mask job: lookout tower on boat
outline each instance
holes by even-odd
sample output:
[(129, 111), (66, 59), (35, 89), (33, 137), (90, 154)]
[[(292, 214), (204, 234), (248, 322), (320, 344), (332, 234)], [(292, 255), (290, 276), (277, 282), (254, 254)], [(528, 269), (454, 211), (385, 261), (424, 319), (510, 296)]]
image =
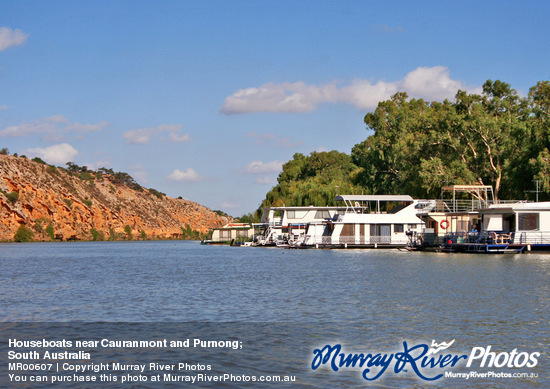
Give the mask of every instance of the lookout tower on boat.
[[(445, 201), (446, 211), (451, 212), (459, 212), (470, 211), (474, 209), (486, 208), (495, 203), (494, 195), (492, 186), (480, 185), (453, 185), (451, 186), (442, 187), (442, 198), (445, 198), (445, 193), (452, 193), (452, 199), (448, 201)], [(469, 199), (464, 196), (465, 193)]]

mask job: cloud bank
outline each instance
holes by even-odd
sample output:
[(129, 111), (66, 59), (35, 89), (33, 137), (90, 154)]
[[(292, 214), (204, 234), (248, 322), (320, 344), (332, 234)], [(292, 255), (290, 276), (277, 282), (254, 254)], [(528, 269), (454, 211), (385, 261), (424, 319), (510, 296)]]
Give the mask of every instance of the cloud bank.
[(1, 52), (11, 47), (22, 45), (27, 39), (28, 35), (22, 32), (21, 30), (17, 29), (14, 30), (8, 27), (0, 27), (0, 52)]
[(168, 133), (168, 137), (169, 141), (174, 143), (191, 141), (189, 134), (181, 134), (180, 132), (183, 125), (162, 124), (156, 127), (136, 129), (128, 131), (123, 134), (123, 138), (125, 139), (127, 144), (148, 144), (151, 140), (152, 137), (160, 134), (159, 139), (164, 140), (162, 134)]
[(272, 174), (277, 174), (281, 172), (284, 161), (274, 161), (268, 162), (258, 161), (254, 161), (248, 164), (241, 172), (247, 174), (251, 174), (256, 175), (255, 180), (256, 184), (268, 185), (272, 185), (276, 184), (276, 179)]
[(225, 114), (241, 114), (258, 112), (289, 113), (303, 113), (310, 112), (316, 109), (318, 105), (328, 103), (342, 103), (351, 105), (363, 110), (374, 110), (379, 102), (388, 99), (398, 91), (406, 92), (411, 97), (440, 101), (446, 99), (453, 99), (459, 89), (471, 92), (480, 93), (481, 89), (467, 86), (459, 81), (451, 79), (449, 69), (443, 66), (434, 67), (420, 67), (409, 73), (401, 80), (390, 82), (381, 81), (374, 83), (367, 80), (358, 79), (354, 80), (348, 85), (340, 85), (335, 82), (323, 85), (306, 84), (302, 82), (267, 83), (257, 87), (242, 89), (225, 98), (220, 111)]
[(47, 117), (13, 126), (6, 127), (0, 131), (0, 137), (22, 137), (32, 135), (42, 135), (47, 141), (58, 141), (64, 138), (66, 133), (76, 133), (80, 134), (94, 131), (98, 131), (110, 124), (104, 121), (94, 124), (83, 124), (76, 122), (71, 122), (62, 115), (54, 115), (56, 116)]

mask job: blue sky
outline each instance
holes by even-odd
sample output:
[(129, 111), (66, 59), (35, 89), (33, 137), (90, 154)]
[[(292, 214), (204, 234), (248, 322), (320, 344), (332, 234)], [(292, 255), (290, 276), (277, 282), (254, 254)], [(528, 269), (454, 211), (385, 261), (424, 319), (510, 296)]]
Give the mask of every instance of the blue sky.
[(363, 123), (364, 115), (398, 90), (430, 100), (452, 99), (458, 89), (476, 92), (487, 79), (506, 81), (523, 96), (539, 81), (550, 79), (550, 2), (546, 1), (210, 1), (18, 1), (0, 2), (0, 147), (31, 157), (38, 156), (52, 164), (63, 166), (69, 161), (92, 168), (106, 167), (131, 174), (141, 185), (161, 191), (172, 197), (181, 196), (235, 216), (254, 211), (274, 184), (282, 164), (298, 153), (335, 150), (348, 153), (369, 135)]

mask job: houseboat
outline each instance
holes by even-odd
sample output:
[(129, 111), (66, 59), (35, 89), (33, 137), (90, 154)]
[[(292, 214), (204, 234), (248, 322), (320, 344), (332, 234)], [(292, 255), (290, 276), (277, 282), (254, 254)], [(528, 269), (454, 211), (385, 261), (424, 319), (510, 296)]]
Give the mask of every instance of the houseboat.
[(409, 195), (338, 195), (335, 200), (344, 202), (344, 206), (336, 209), (336, 212), (320, 220), (309, 221), (305, 233), (295, 239), (289, 241), (290, 247), (303, 248), (388, 248), (404, 247), (410, 244), (412, 240), (420, 236), (423, 226), (423, 222), (417, 215), (419, 207), (433, 207), (431, 201), (415, 200)]
[(202, 244), (215, 245), (246, 245), (251, 244), (254, 236), (254, 226), (248, 223), (230, 223), (220, 227), (211, 229), (212, 235), (210, 240), (205, 240), (201, 241)]
[(430, 201), (431, 207), (418, 207), (418, 216), (424, 221), (423, 241), (428, 246), (438, 246), (447, 242), (446, 237), (450, 234), (466, 234), (466, 233), (480, 230), (480, 219), (478, 210), (486, 208), (497, 203), (494, 199), (493, 190), (492, 186), (476, 185), (450, 185), (442, 188), (440, 199)]
[(449, 233), (441, 247), (443, 251), (482, 252), (504, 253), (509, 252), (522, 252), (534, 250), (550, 250), (550, 202), (518, 202), (514, 203), (494, 204), (476, 211), (477, 217), (480, 222), (480, 231), (460, 232)]
[(283, 206), (281, 207), (271, 207), (262, 209), (262, 213), (261, 222), (254, 224), (255, 232), (254, 243), (259, 246), (287, 246), (289, 241), (295, 241), (300, 239), (305, 233), (309, 224), (313, 222), (318, 222), (333, 218), (342, 209), (338, 207), (322, 206)]

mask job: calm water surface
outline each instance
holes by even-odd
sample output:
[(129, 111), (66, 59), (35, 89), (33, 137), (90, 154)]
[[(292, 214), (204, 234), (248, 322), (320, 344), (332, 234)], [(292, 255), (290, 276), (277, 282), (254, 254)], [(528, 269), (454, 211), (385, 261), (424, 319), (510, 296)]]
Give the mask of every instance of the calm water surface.
[[(480, 255), (400, 252), (396, 250), (296, 250), (202, 246), (196, 242), (169, 241), (165, 242), (119, 242), (0, 244), (0, 322), (149, 322), (260, 323), (265, 324), (294, 323), (296, 332), (303, 331), (304, 326), (313, 325), (317, 344), (336, 342), (357, 346), (355, 352), (398, 348), (404, 339), (412, 343), (456, 340), (457, 351), (467, 351), (476, 346), (492, 345), (502, 351), (521, 350), (543, 352), (537, 371), (540, 377), (536, 381), (485, 380), (481, 382), (445, 381), (453, 386), (483, 385), (514, 387), (525, 385), (546, 386), (549, 382), (550, 254), (500, 255)], [(423, 382), (390, 378), (385, 379), (383, 386), (424, 386)], [(343, 385), (344, 373), (323, 372), (326, 376), (336, 380), (342, 386), (357, 386), (352, 382)], [(327, 328), (327, 333), (318, 333), (320, 328)], [(312, 387), (322, 387), (317, 381)]]

